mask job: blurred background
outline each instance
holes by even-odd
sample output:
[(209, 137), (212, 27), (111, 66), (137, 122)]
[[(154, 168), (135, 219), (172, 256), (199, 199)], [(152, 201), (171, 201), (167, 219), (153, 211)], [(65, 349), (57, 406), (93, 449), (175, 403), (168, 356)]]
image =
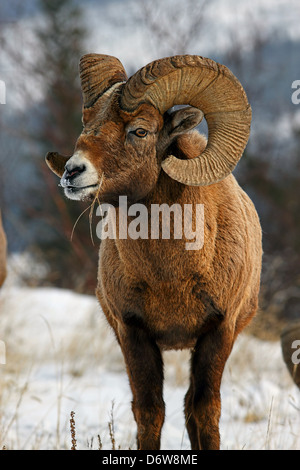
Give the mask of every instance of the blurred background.
[[(300, 91), (292, 87), (300, 77), (300, 4), (298, 0), (222, 0), (87, 0), (83, 3), (76, 0), (2, 0), (0, 4), (0, 80), (5, 83), (5, 94), (0, 105), (0, 206), (8, 239), (9, 258), (23, 284), (30, 286), (55, 286), (74, 290), (80, 293), (94, 294), (96, 281), (98, 238), (91, 239), (87, 205), (66, 200), (55, 176), (47, 168), (44, 161), (45, 153), (52, 150), (71, 156), (76, 141), (81, 131), (81, 95), (78, 70), (80, 56), (91, 51), (117, 56), (126, 68), (128, 76), (150, 61), (161, 57), (178, 54), (196, 54), (209, 57), (228, 66), (244, 85), (253, 110), (252, 132), (245, 154), (235, 171), (238, 181), (255, 203), (261, 220), (264, 234), (264, 260), (261, 295), (261, 311), (252, 327), (253, 334), (271, 339), (277, 337), (283, 323), (300, 317), (300, 102)], [(93, 231), (98, 222), (93, 218)]]

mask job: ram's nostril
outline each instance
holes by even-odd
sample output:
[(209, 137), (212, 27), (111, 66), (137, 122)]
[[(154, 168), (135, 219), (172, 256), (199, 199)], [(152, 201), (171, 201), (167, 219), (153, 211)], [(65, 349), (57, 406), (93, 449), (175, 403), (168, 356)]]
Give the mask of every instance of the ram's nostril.
[(83, 165), (75, 166), (72, 165), (67, 163), (65, 167), (65, 172), (66, 170), (67, 177), (72, 177), (85, 171), (86, 167), (83, 163)]

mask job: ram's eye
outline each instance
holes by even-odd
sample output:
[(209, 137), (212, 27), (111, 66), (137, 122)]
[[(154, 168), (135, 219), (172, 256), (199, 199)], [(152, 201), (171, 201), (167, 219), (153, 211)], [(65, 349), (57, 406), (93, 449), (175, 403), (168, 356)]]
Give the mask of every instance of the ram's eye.
[(148, 131), (142, 128), (139, 128), (137, 129), (131, 132), (138, 137), (142, 138), (147, 136), (148, 132)]

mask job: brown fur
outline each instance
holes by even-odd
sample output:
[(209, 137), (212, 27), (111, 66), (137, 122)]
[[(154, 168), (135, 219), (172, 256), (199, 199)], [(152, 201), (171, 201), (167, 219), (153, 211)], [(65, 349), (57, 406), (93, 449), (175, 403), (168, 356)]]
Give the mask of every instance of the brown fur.
[[(193, 158), (201, 153), (206, 145), (206, 139), (195, 132), (186, 134), (189, 129), (198, 124), (196, 112), (181, 110), (163, 117), (151, 105), (143, 104), (132, 115), (119, 110), (117, 94), (96, 109), (85, 113), (85, 128), (77, 143), (76, 150), (83, 150), (104, 180), (99, 195), (101, 202), (117, 203), (118, 195), (128, 195), (129, 204), (140, 201), (150, 210), (151, 204), (194, 204), (204, 204), (204, 244), (201, 250), (185, 250), (186, 239), (104, 239), (100, 247), (97, 296), (108, 321), (114, 331), (124, 356), (133, 396), (132, 409), (137, 425), (137, 449), (159, 449), (161, 429), (164, 421), (162, 350), (191, 348), (191, 381), (185, 400), (185, 416), (192, 449), (218, 449), (220, 445), (219, 424), (221, 406), (220, 397), (220, 385), (224, 367), (238, 333), (247, 325), (257, 310), (262, 253), (260, 224), (253, 204), (231, 175), (219, 183), (204, 187), (186, 186), (170, 179), (160, 168), (161, 160), (171, 153), (180, 158)], [(130, 129), (142, 127), (148, 130), (148, 136), (142, 139), (132, 135)], [(118, 217), (121, 209), (116, 208)]]
[[(259, 222), (251, 202), (238, 186), (233, 176), (215, 185), (201, 188), (184, 188), (176, 202), (203, 203), (205, 208), (205, 239), (203, 248), (199, 252), (185, 251), (184, 240), (115, 240), (105, 239), (101, 244), (97, 294), (107, 319), (114, 329), (124, 354), (134, 398), (133, 409), (138, 425), (138, 441), (141, 449), (159, 448), (160, 429), (163, 423), (164, 409), (162, 394), (162, 349), (192, 348), (191, 385), (186, 397), (185, 407), (186, 421), (193, 449), (206, 448), (219, 448), (220, 386), (223, 369), (237, 335), (248, 323), (256, 312), (260, 278), (261, 243), (259, 234)], [(177, 186), (161, 173), (155, 196), (151, 201), (157, 203), (164, 203), (169, 192), (168, 185)], [(154, 431), (151, 419), (161, 418)], [(142, 411), (149, 411), (154, 406), (152, 414), (143, 416)]]
[(3, 228), (1, 214), (1, 210), (0, 213), (0, 287), (1, 287), (5, 280), (6, 276), (6, 257), (7, 243), (5, 233)]

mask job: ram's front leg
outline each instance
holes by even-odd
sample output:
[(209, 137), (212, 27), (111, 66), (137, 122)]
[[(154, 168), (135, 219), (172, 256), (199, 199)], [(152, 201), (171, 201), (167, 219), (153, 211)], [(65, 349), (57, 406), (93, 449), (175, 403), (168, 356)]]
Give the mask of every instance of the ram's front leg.
[(191, 443), (192, 449), (214, 450), (218, 450), (220, 446), (219, 422), (221, 413), (221, 406), (220, 389), (222, 376), (225, 365), (232, 348), (233, 342), (233, 337), (232, 328), (226, 326), (222, 323), (218, 328), (213, 329), (198, 339), (197, 343), (192, 355), (191, 370), (191, 382), (189, 390), (186, 396), (185, 406), (186, 420), (187, 427)]
[(164, 421), (165, 409), (163, 398), (163, 366), (161, 354), (158, 347), (143, 327), (138, 326), (131, 324), (124, 324), (119, 330), (119, 338), (126, 365), (133, 397), (132, 405), (132, 409), (137, 425), (137, 448), (140, 450), (155, 450), (160, 448), (161, 429)]

